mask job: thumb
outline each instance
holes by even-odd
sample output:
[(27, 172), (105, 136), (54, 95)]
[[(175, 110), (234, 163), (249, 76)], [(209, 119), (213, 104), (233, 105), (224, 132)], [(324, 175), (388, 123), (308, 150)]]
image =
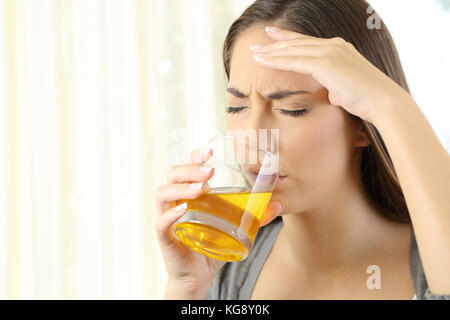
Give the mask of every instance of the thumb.
[(277, 201), (270, 201), (262, 217), (260, 227), (267, 225), (269, 223), (277, 217), (281, 212), (283, 207), (282, 208), (282, 203)]

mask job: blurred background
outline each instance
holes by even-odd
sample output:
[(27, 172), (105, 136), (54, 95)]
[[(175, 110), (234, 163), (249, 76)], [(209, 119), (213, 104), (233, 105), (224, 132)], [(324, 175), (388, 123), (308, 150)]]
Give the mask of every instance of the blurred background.
[[(155, 219), (154, 190), (165, 182), (167, 170), (194, 147), (201, 146), (208, 137), (225, 129), (226, 81), (221, 58), (222, 45), (229, 26), (252, 1), (248, 0), (0, 0), (0, 299), (161, 299), (167, 276), (152, 228)], [(450, 0), (372, 0), (371, 4), (390, 29), (398, 48), (413, 96), (420, 105), (445, 147), (450, 151), (450, 99), (448, 87), (450, 80), (450, 43), (447, 38), (450, 28)]]

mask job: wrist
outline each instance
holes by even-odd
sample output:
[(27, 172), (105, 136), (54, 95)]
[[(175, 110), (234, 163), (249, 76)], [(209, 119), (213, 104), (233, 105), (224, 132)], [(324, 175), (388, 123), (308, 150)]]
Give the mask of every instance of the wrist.
[(185, 280), (171, 280), (169, 279), (166, 285), (166, 291), (165, 289), (164, 299), (169, 300), (203, 300), (206, 296), (209, 289), (210, 283), (204, 285), (200, 285), (196, 282), (191, 280), (183, 279)]
[(408, 92), (402, 89), (396, 94), (386, 96), (383, 100), (377, 107), (373, 109), (375, 111), (371, 116), (370, 122), (378, 129), (382, 129), (384, 125), (389, 125), (389, 121), (391, 121), (397, 114), (401, 114), (405, 108), (411, 111), (411, 107), (417, 107), (415, 102)]

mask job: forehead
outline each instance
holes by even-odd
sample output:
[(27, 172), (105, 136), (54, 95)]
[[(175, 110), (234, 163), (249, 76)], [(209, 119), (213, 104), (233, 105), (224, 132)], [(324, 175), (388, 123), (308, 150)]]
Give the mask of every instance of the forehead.
[(278, 70), (259, 65), (254, 61), (252, 51), (249, 49), (250, 45), (272, 43), (275, 41), (270, 39), (264, 29), (265, 25), (254, 25), (247, 29), (239, 35), (233, 49), (231, 60), (230, 69), (229, 87), (237, 88), (244, 93), (249, 94), (254, 91), (262, 94), (279, 90), (305, 90), (311, 92), (319, 91), (324, 88), (311, 76), (290, 71)]

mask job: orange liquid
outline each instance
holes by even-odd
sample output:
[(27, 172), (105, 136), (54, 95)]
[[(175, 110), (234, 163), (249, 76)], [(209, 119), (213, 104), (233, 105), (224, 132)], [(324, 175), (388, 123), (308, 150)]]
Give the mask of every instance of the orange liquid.
[[(248, 191), (237, 193), (205, 193), (195, 199), (178, 200), (176, 204), (187, 202), (188, 206), (188, 211), (198, 211), (207, 213), (221, 218), (229, 222), (244, 231), (253, 244), (260, 225), (261, 218), (268, 204), (272, 194), (271, 192), (257, 193), (252, 193)], [(180, 241), (190, 248), (202, 254), (212, 258), (227, 261), (239, 261), (244, 259), (249, 255), (249, 250), (245, 247), (243, 243), (231, 235), (212, 226), (199, 223), (186, 221), (174, 225), (175, 233)]]

